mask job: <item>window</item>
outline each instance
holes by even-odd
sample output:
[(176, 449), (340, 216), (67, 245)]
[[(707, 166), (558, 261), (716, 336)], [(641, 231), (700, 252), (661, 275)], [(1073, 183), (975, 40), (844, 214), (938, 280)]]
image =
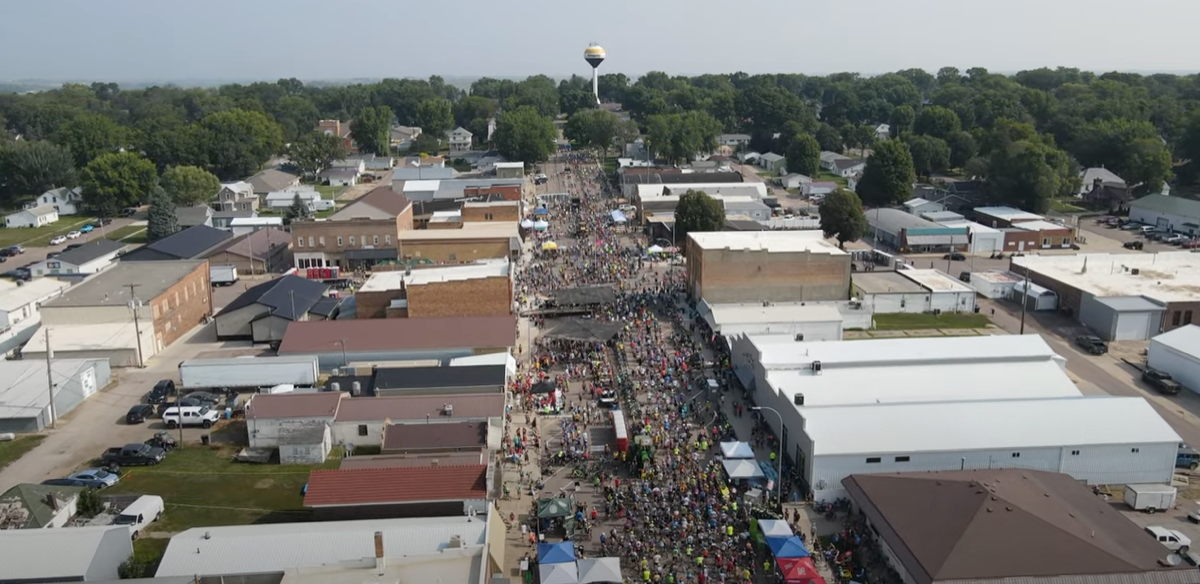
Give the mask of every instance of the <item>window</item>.
[(342, 236), (338, 236), (337, 239), (337, 244), (339, 247), (344, 245)]
[(1134, 447), (1135, 448), (1131, 448), (1131, 453), (1140, 453), (1140, 448)]
[(302, 236), (297, 239), (297, 247), (302, 248), (304, 247), (304, 241), (305, 241), (303, 236)]
[(386, 245), (390, 245), (392, 243), (392, 239), (390, 235), (385, 235), (385, 243)]
[(308, 239), (308, 243), (309, 247), (314, 247), (315, 241), (315, 240), (314, 236), (309, 236)]
[(456, 254), (452, 253), (450, 254), (448, 254), (448, 261), (457, 261)]
[(1078, 456), (1080, 453), (1080, 451), (1078, 450), (1072, 450), (1070, 454), (1073, 456)]
[(895, 462), (908, 462), (910, 461), (910, 457), (908, 456), (898, 456), (894, 458)]
[(376, 234), (372, 239), (373, 245), (378, 245), (379, 243), (379, 238)]
[(1062, 246), (1065, 247), (1069, 247), (1071, 243), (1070, 238), (1065, 236), (1062, 240)]
[(324, 236), (319, 236), (318, 241), (320, 246), (324, 247), (325, 245), (325, 241)]
[(1043, 238), (1042, 242), (1042, 246), (1045, 247), (1049, 247), (1050, 245), (1050, 238)]
[(356, 242), (355, 236), (349, 236), (349, 244), (350, 246), (354, 246)]
[(1018, 452), (1013, 452), (1011, 455), (1012, 458), (1018, 458), (1020, 457), (1020, 453)]
[(882, 458), (878, 457), (869, 457), (867, 458), (866, 459), (866, 463), (871, 464), (880, 463)]
[(1174, 311), (1172, 314), (1172, 326), (1179, 326), (1181, 323), (1181, 311)]
[(1183, 319), (1183, 324), (1191, 324), (1192, 322), (1193, 312), (1189, 310), (1184, 312)]
[(368, 426), (365, 424), (359, 424), (358, 427), (358, 436), (368, 436)]
[(487, 221), (490, 221), (494, 219), (494, 214), (490, 213), (485, 213), (483, 218)]

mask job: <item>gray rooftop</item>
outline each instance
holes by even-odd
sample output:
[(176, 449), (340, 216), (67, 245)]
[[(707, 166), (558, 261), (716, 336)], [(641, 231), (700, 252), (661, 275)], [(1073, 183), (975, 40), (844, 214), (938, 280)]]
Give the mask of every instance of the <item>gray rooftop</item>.
[(853, 285), (867, 294), (905, 293), (918, 293), (927, 292), (924, 287), (894, 271), (879, 271), (875, 272), (856, 272), (853, 276)]
[(121, 261), (117, 265), (74, 286), (61, 296), (45, 303), (46, 307), (125, 306), (130, 299), (130, 284), (135, 285), (134, 291), (138, 299), (145, 303), (158, 296), (200, 266), (206, 264), (207, 260), (166, 260), (149, 262)]
[(888, 233), (898, 233), (903, 229), (929, 229), (944, 228), (944, 226), (918, 217), (901, 210), (893, 209), (868, 210), (865, 214), (870, 226)]
[(1165, 306), (1142, 296), (1117, 296), (1115, 297), (1107, 297), (1095, 298), (1098, 302), (1118, 312), (1161, 312), (1165, 311)]
[(1171, 196), (1153, 194), (1138, 199), (1129, 203), (1130, 207), (1144, 209), (1154, 212), (1174, 214), (1194, 220), (1200, 220), (1200, 201)]

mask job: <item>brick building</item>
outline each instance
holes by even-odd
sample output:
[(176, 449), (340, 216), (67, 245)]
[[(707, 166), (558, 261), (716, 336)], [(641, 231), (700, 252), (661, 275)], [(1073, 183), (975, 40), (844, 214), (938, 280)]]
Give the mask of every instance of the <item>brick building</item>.
[[(56, 356), (64, 358), (109, 358), (112, 366), (132, 366), (141, 364), (176, 341), (213, 313), (208, 260), (164, 260), (151, 262), (122, 261), (112, 268), (78, 284), (59, 297), (45, 303), (41, 307), (43, 329), (51, 329), (51, 346)], [(45, 340), (43, 330), (40, 344), (32, 345), (26, 355), (36, 350), (44, 350)]]
[(766, 231), (762, 232), (716, 232), (690, 233), (686, 242), (687, 266), (687, 286), (692, 299), (697, 302), (702, 298), (711, 304), (845, 300), (849, 295), (851, 264), (850, 255), (825, 239), (820, 231)]
[(348, 153), (352, 153), (357, 152), (356, 144), (351, 135), (351, 123), (338, 120), (320, 120), (317, 127), (317, 131), (324, 134), (335, 136), (341, 139), (345, 148)]
[(355, 294), (358, 318), (402, 318), (468, 316), (496, 316), (513, 314), (513, 292), (510, 265), (507, 259), (482, 261), (478, 263), (458, 266), (415, 267), (411, 270), (374, 273)]
[(474, 222), (496, 221), (501, 222), (518, 222), (522, 219), (521, 214), (521, 203), (517, 201), (506, 201), (493, 202), (464, 202), (461, 209), (461, 221), (465, 223)]
[(406, 231), (400, 233), (400, 257), (405, 260), (427, 260), (437, 263), (469, 262), (483, 259), (518, 258), (521, 250), (521, 240), (518, 222), (463, 222), (461, 228)]
[(464, 188), (463, 193), (465, 197), (498, 196), (504, 200), (509, 201), (522, 201), (522, 185), (488, 185), (490, 186), (468, 187)]
[(1071, 227), (1043, 220), (1016, 222), (1011, 227), (1003, 228), (1004, 238), (1004, 251), (1008, 253), (1042, 249), (1071, 249), (1074, 242), (1074, 231)]
[(385, 260), (395, 260), (398, 256), (399, 234), (413, 229), (413, 205), (402, 195), (386, 187), (377, 187), (326, 219), (293, 222), (291, 226), (295, 267), (300, 269), (330, 267), (337, 267), (349, 270), (369, 267)]

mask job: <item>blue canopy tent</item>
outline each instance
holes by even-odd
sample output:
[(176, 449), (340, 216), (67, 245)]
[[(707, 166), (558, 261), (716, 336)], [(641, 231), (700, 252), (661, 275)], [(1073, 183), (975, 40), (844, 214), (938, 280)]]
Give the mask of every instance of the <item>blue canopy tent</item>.
[(543, 216), (548, 215), (548, 209), (544, 207), (539, 207), (534, 210), (534, 215), (537, 216)]
[(619, 225), (621, 224), (625, 224), (627, 220), (625, 214), (620, 210), (613, 210), (610, 215), (612, 222)]
[(798, 536), (793, 536), (787, 537), (768, 537), (766, 540), (768, 546), (776, 558), (799, 558), (810, 557), (810, 554)]
[(573, 541), (564, 541), (557, 543), (538, 543), (538, 560), (539, 564), (573, 563), (576, 559)]

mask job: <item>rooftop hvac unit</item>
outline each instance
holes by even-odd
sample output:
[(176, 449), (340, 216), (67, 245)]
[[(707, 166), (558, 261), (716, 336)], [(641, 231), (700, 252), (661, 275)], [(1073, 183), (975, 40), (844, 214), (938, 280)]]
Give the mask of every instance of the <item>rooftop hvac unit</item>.
[(360, 396), (362, 390), (361, 381), (353, 381), (351, 384), (351, 392), (352, 396)]
[(1131, 275), (1139, 275), (1141, 269), (1137, 268), (1131, 268), (1130, 271)]
[(331, 375), (332, 377), (336, 377), (341, 376), (341, 372), (339, 368), (333, 368), (331, 371)]
[(820, 373), (822, 369), (822, 366), (820, 361), (813, 361), (811, 367), (812, 371), (817, 374), (821, 374)]
[(794, 340), (798, 342), (804, 341), (804, 335), (803, 333), (799, 333), (795, 335), (794, 336)]
[(442, 415), (450, 417), (453, 416), (453, 406), (450, 404), (445, 404), (442, 411)]
[(794, 405), (799, 406), (803, 406), (805, 402), (804, 394), (798, 392), (794, 397)]
[(331, 382), (329, 386), (330, 391), (335, 392), (339, 392), (340, 390), (340, 383), (338, 382)]

